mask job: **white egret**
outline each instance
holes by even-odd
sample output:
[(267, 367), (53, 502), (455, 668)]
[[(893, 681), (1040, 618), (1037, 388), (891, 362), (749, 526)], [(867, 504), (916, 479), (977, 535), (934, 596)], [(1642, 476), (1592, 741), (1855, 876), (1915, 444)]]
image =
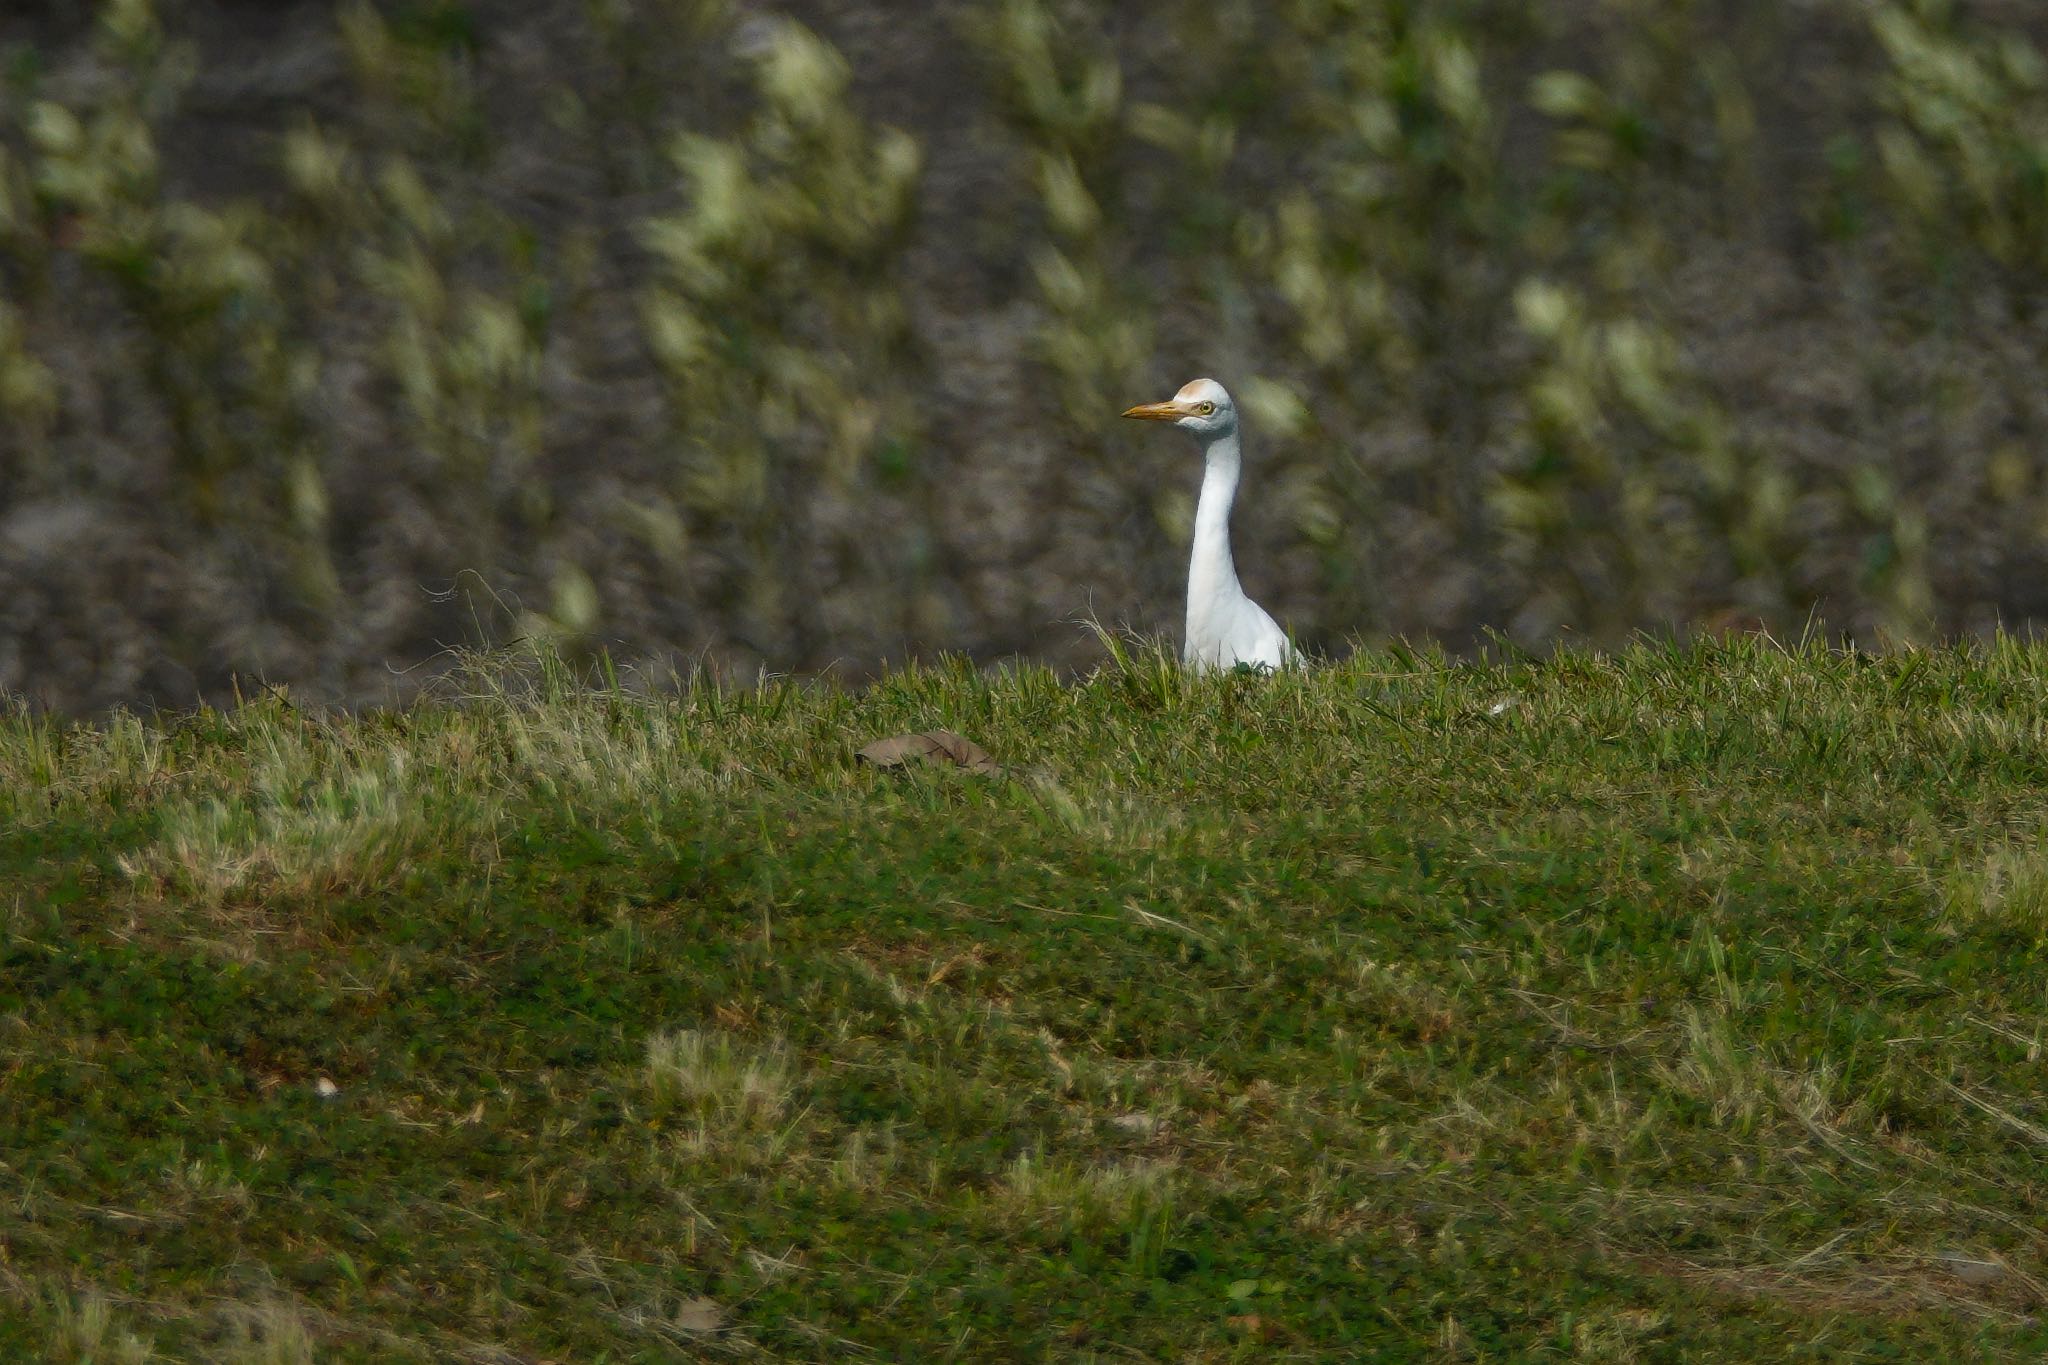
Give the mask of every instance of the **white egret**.
[(1170, 401), (1133, 406), (1122, 414), (1126, 418), (1167, 421), (1193, 434), (1204, 452), (1205, 472), (1196, 514), (1188, 581), (1183, 661), (1198, 671), (1232, 668), (1239, 664), (1275, 669), (1289, 662), (1294, 654), (1286, 635), (1267, 612), (1245, 595), (1235, 570), (1229, 535), (1229, 519), (1242, 471), (1239, 418), (1229, 393), (1216, 381), (1202, 377), (1187, 384)]

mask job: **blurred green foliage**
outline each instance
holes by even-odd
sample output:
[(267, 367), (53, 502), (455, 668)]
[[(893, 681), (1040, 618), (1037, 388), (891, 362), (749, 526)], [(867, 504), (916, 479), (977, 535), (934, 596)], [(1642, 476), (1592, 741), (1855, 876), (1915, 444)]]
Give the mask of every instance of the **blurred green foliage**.
[[(700, 541), (714, 543), (728, 582), (712, 599), (732, 608), (735, 631), (769, 658), (814, 657), (832, 642), (819, 610), (852, 568), (868, 600), (853, 604), (853, 620), (888, 606), (871, 591), (901, 560), (871, 551), (885, 522), (864, 508), (835, 526), (834, 503), (867, 502), (875, 495), (862, 478), (886, 447), (914, 442), (915, 408), (908, 380), (909, 323), (895, 276), (914, 206), (921, 157), (916, 141), (898, 129), (870, 127), (846, 102), (850, 71), (841, 55), (796, 22), (777, 19), (757, 34), (750, 54), (760, 106), (735, 139), (679, 133), (671, 154), (689, 192), (682, 208), (646, 219), (640, 233), (657, 266), (641, 304), (647, 337), (664, 375), (677, 446), (673, 504)], [(668, 529), (667, 508), (655, 507), (648, 524)]]
[(89, 16), (0, 19), (0, 684), (71, 707), (209, 691), (250, 670), (353, 696), (464, 634), (528, 631), (633, 657), (678, 650), (747, 669), (855, 665), (939, 648), (1087, 657), (1075, 613), (1170, 628), (1196, 473), (1190, 460), (1117, 429), (1114, 412), (1209, 372), (1234, 387), (1255, 428), (1237, 540), (1249, 585), (1314, 644), (1398, 634), (1620, 637), (1639, 629), (1805, 624), (1906, 637), (2029, 623), (2048, 611), (2048, 383), (2048, 16), (1957, 0), (1826, 0), (1794, 8), (1619, 0), (1562, 8), (1527, 0), (983, 0), (917, 9), (743, 10), (722, 0), (306, 0), (259, 37), (238, 37), (205, 0), (105, 0)]

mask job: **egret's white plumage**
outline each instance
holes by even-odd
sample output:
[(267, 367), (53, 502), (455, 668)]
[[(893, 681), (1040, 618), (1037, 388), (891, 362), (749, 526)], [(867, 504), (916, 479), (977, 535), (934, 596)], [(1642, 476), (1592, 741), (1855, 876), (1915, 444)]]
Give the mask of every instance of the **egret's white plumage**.
[(1269, 614), (1245, 595), (1235, 570), (1229, 535), (1229, 519), (1242, 471), (1239, 418), (1229, 393), (1219, 384), (1205, 377), (1186, 384), (1170, 401), (1135, 406), (1122, 413), (1125, 417), (1170, 422), (1195, 436), (1204, 453), (1205, 471), (1196, 517), (1188, 580), (1184, 661), (1199, 671), (1245, 664), (1275, 669), (1289, 662), (1293, 653), (1287, 637)]

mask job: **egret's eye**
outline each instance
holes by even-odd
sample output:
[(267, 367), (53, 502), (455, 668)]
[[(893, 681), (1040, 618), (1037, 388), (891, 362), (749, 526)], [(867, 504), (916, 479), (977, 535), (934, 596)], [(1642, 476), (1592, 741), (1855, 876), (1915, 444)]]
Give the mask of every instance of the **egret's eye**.
[(1213, 402), (1204, 401), (1198, 405), (1197, 410), (1199, 414), (1205, 416), (1212, 415), (1215, 410), (1215, 406)]

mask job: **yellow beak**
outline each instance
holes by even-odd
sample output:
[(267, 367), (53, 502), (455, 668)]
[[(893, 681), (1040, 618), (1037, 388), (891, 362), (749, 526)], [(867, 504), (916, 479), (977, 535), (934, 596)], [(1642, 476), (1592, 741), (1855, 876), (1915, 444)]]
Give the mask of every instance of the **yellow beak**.
[(1168, 401), (1140, 405), (1129, 408), (1120, 415), (1127, 418), (1162, 421), (1176, 421), (1188, 415), (1187, 410), (1176, 402)]

